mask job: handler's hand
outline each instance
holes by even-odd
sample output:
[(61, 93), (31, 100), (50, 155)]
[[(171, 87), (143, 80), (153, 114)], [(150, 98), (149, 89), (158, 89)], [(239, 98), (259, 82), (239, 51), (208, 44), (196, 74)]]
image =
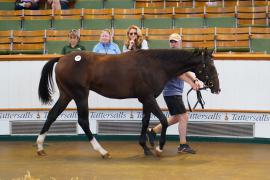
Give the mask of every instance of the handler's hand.
[(193, 84), (192, 85), (192, 89), (198, 91), (196, 90), (200, 90), (198, 89), (202, 86), (201, 85), (199, 81), (200, 80), (195, 80)]

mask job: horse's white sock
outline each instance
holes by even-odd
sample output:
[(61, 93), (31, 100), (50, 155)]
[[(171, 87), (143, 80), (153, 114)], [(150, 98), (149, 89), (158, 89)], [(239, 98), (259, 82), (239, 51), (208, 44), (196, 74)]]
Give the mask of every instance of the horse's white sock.
[(157, 151), (160, 153), (162, 153), (163, 149), (162, 151), (158, 145), (156, 148), (156, 152)]
[(94, 137), (92, 137), (94, 138), (90, 141), (94, 150), (97, 151), (98, 151), (103, 155), (107, 154), (108, 152), (104, 149), (102, 147)]
[(46, 133), (42, 134), (41, 133), (38, 137), (36, 142), (37, 144), (38, 151), (40, 151), (44, 149), (43, 146), (44, 141), (46, 136)]

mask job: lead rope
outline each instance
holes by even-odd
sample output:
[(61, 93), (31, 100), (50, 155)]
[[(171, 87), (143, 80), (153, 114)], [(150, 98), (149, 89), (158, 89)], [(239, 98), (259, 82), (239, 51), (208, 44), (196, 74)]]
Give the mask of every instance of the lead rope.
[[(205, 90), (209, 87), (204, 87), (202, 88), (198, 88), (200, 89), (196, 91), (197, 97), (197, 101), (193, 108), (194, 109), (196, 108), (198, 104), (200, 104), (202, 108), (203, 109), (204, 109), (205, 101), (204, 101), (202, 96), (201, 94), (201, 90)], [(187, 104), (188, 102), (189, 111), (192, 112), (192, 109), (189, 102), (188, 96), (189, 94), (193, 89), (191, 88), (187, 93)]]

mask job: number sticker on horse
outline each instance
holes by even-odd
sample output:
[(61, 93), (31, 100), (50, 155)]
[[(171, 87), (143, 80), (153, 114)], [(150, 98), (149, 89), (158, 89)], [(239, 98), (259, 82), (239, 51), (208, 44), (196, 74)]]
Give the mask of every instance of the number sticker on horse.
[(76, 61), (80, 61), (81, 60), (81, 56), (80, 55), (76, 55), (78, 56), (75, 56), (74, 60)]

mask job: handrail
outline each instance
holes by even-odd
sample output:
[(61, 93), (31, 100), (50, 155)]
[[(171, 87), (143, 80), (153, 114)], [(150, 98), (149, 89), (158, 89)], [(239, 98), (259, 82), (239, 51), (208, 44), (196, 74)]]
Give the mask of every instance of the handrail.
[(60, 54), (53, 54), (37, 55), (32, 55), (20, 54), (18, 55), (0, 55), (0, 61), (46, 61), (53, 58), (58, 57), (64, 56)]
[[(216, 60), (245, 60), (264, 61), (269, 61), (270, 59), (270, 54), (256, 53), (214, 53), (213, 55), (213, 59)], [(53, 58), (64, 56), (60, 54), (54, 54), (36, 55), (26, 55), (22, 54), (20, 55), (0, 55), (0, 62), (3, 61), (46, 61)]]
[[(228, 112), (245, 113), (270, 113), (270, 110), (252, 110), (234, 109), (194, 109), (193, 112)], [(89, 110), (96, 111), (142, 111), (142, 108), (125, 108), (121, 107), (117, 108), (109, 108), (104, 107), (100, 108), (89, 108)], [(0, 108), (0, 112), (5, 111), (48, 111), (52, 108)], [(77, 110), (76, 108), (67, 108), (66, 111), (72, 111)], [(165, 108), (161, 108), (162, 111), (166, 111), (169, 109)]]

